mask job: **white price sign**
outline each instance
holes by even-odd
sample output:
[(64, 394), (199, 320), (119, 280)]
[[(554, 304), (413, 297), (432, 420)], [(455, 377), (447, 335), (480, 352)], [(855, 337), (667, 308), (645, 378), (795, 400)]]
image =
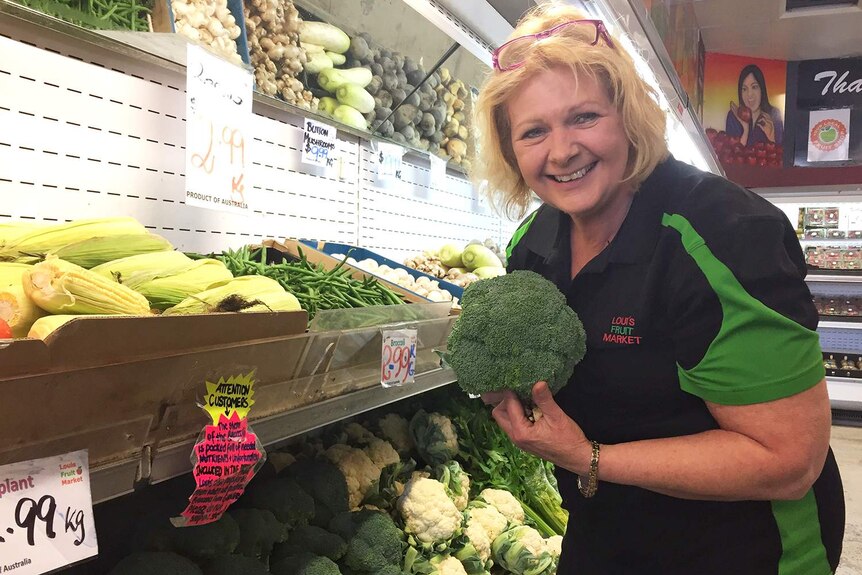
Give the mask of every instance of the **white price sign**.
[(399, 145), (383, 142), (378, 143), (378, 144), (378, 153), (377, 157), (378, 165), (378, 179), (382, 180), (389, 179), (401, 179), (402, 159), (405, 150)]
[(98, 555), (98, 548), (93, 515), (87, 452), (83, 450), (63, 455), (0, 466), (0, 559), (1, 570), (13, 572), (17, 575), (38, 575)]
[(430, 161), (430, 177), (429, 188), (443, 190), (446, 186), (446, 171), (447, 161), (432, 153), (429, 155)]
[(247, 165), (251, 162), (247, 147), (252, 137), (244, 132), (252, 121), (252, 92), (253, 80), (251, 72), (222, 60), (198, 46), (189, 45), (187, 55), (186, 142), (186, 204), (212, 209), (246, 214), (251, 213), (248, 200), (248, 191), (252, 189), (246, 179)]
[(381, 371), (381, 384), (385, 387), (394, 387), (414, 382), (416, 353), (417, 329), (401, 329), (399, 330), (385, 330), (381, 333), (383, 337)]
[(335, 127), (310, 119), (305, 119), (301, 161), (305, 163), (325, 167), (332, 167), (337, 159), (337, 131)]

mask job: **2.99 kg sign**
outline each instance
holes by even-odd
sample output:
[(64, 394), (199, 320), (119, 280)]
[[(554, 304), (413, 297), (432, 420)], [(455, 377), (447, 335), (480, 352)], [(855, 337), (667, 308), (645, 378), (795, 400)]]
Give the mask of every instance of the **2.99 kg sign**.
[(252, 189), (247, 180), (246, 174), (250, 158), (243, 128), (251, 124), (252, 80), (250, 72), (222, 60), (199, 47), (190, 44), (187, 54), (186, 143), (186, 204), (238, 213), (250, 213), (248, 191)]
[(0, 573), (13, 572), (17, 575), (37, 575), (97, 555), (98, 549), (93, 518), (87, 455), (85, 450), (64, 455), (0, 466)]

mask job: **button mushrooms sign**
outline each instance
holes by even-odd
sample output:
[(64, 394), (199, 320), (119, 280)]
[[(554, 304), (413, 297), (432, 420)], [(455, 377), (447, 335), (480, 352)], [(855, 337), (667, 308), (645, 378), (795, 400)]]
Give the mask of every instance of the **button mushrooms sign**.
[(246, 214), (250, 213), (248, 191), (252, 189), (246, 177), (251, 161), (247, 138), (252, 138), (243, 131), (252, 123), (252, 76), (250, 72), (220, 59), (198, 46), (189, 45), (187, 53), (186, 146), (186, 204), (212, 209)]
[(0, 572), (18, 575), (39, 575), (97, 555), (98, 549), (92, 507), (87, 450), (67, 454), (0, 466)]
[(336, 128), (314, 120), (306, 119), (304, 125), (301, 162), (324, 167), (332, 167), (336, 160), (337, 151), (336, 146), (337, 142), (336, 138), (337, 132)]

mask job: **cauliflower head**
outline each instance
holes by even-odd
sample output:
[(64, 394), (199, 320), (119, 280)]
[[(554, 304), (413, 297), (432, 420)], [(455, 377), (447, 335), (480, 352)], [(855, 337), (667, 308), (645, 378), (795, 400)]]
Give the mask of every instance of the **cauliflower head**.
[(488, 533), (483, 525), (477, 521), (468, 519), (464, 533), (471, 543), (482, 560), (487, 562), (491, 557), (491, 547), (492, 539), (489, 538)]
[(476, 524), (480, 525), (485, 531), (489, 540), (492, 541), (504, 531), (508, 527), (509, 520), (492, 505), (477, 501), (472, 503), (467, 510), (467, 516), (468, 526)]
[(430, 546), (434, 546), (448, 541), (454, 536), (458, 534), (462, 523), (462, 514), (448, 496), (444, 486), (438, 481), (429, 478), (415, 477), (408, 482), (398, 503), (399, 510), (405, 523), (405, 532), (413, 534), (420, 543)]
[(432, 575), (467, 575), (466, 571), (462, 563), (456, 557), (449, 556), (438, 563), (435, 570)]
[(442, 464), (454, 458), (458, 453), (459, 448), (457, 432), (450, 418), (439, 413), (429, 413), (420, 409), (412, 418), (409, 425), (409, 431), (418, 452), (423, 461), (429, 465), (435, 465)]
[(521, 574), (530, 573), (543, 573), (554, 565), (554, 559), (549, 552), (544, 539), (537, 530), (526, 525), (518, 525), (500, 534), (492, 543), (492, 555), (495, 563), (508, 571)]
[(395, 413), (390, 413), (378, 420), (378, 427), (383, 438), (389, 441), (400, 454), (405, 455), (412, 451), (414, 444), (409, 432), (409, 423), (405, 418)]
[(342, 444), (335, 444), (325, 451), (326, 458), (336, 465), (345, 477), (348, 489), (348, 501), (351, 509), (357, 509), (374, 484), (380, 478), (380, 469), (368, 456), (364, 451)]
[(560, 558), (563, 538), (561, 535), (555, 535), (545, 539), (546, 548), (551, 555), (556, 559)]
[(363, 450), (376, 466), (381, 470), (388, 465), (398, 463), (401, 461), (399, 454), (392, 445), (387, 441), (374, 437), (363, 447)]
[(508, 491), (499, 489), (488, 488), (479, 493), (479, 498), (496, 508), (510, 523), (519, 525), (524, 523), (525, 517), (525, 513), (523, 508), (519, 501)]

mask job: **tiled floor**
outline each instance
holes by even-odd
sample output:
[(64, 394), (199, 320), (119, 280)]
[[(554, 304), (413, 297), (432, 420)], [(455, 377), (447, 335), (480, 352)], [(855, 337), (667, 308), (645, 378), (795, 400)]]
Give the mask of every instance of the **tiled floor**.
[(846, 521), (845, 534), (842, 558), (836, 575), (862, 575), (862, 428), (846, 427), (833, 427), (831, 444), (840, 468), (845, 491), (846, 511)]

